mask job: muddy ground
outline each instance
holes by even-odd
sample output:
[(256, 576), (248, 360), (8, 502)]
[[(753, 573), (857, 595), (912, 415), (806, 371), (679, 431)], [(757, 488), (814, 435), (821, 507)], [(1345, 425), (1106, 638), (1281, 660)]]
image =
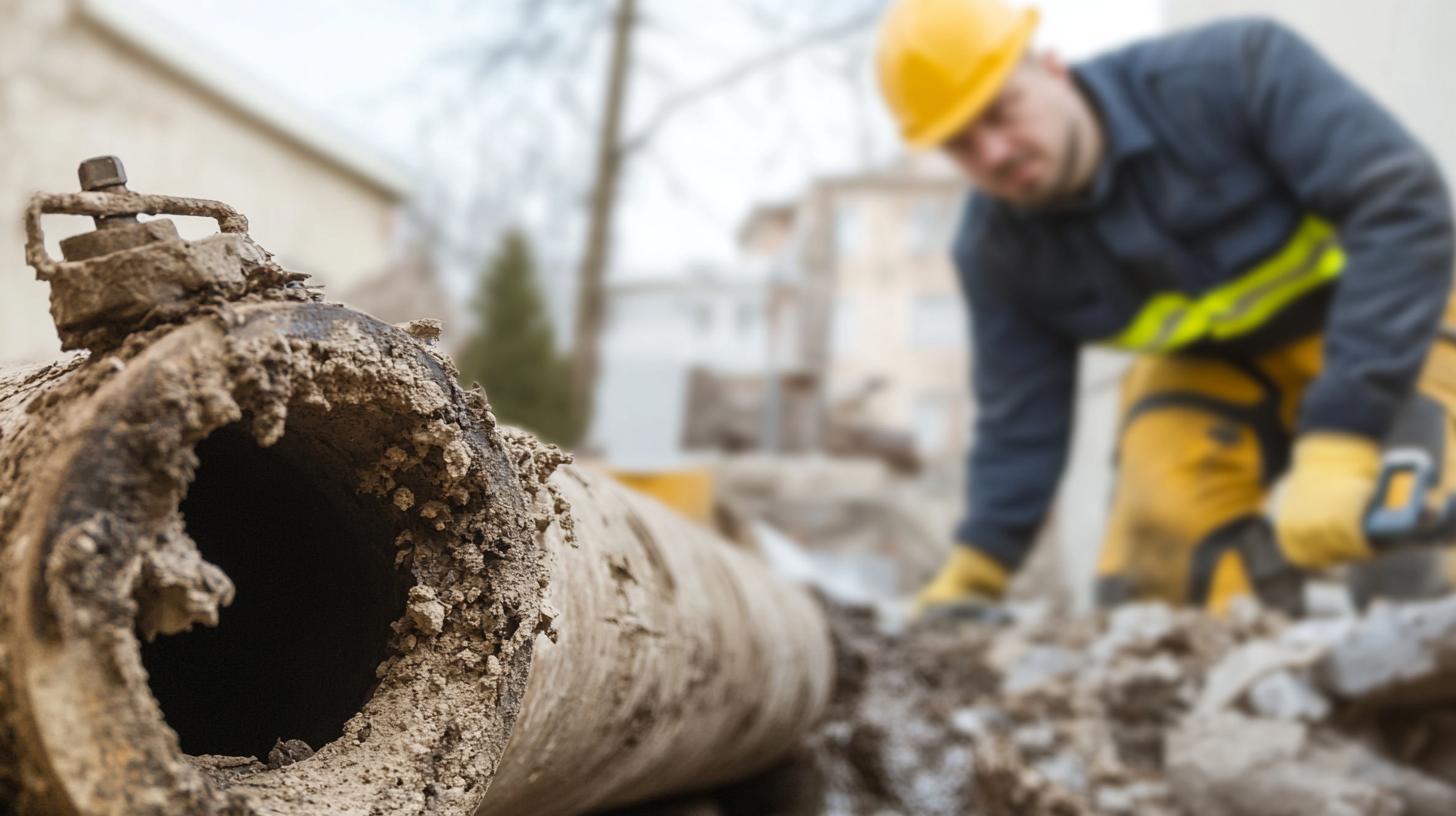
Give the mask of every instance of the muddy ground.
[(1079, 620), (1032, 614), (1003, 627), (956, 620), (920, 625), (897, 635), (882, 633), (871, 610), (836, 607), (831, 612), (840, 649), (841, 678), (830, 715), (789, 760), (767, 774), (725, 790), (619, 813), (623, 816), (704, 816), (844, 814), (1251, 814), (1448, 814), (1456, 811), (1456, 599), (1374, 609), (1364, 617), (1290, 623), (1249, 605), (1222, 622), (1197, 612), (1142, 605)]

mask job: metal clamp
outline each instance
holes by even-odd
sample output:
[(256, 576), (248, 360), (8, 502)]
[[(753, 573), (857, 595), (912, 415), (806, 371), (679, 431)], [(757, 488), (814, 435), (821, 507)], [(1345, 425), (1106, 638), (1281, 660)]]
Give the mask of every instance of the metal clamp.
[(26, 248), (26, 262), (36, 270), (38, 280), (50, 280), (61, 264), (50, 257), (46, 249), (41, 219), (44, 214), (64, 214), (99, 217), (141, 214), (206, 217), (214, 219), (222, 233), (248, 233), (248, 220), (244, 215), (225, 203), (213, 200), (161, 195), (138, 194), (128, 191), (106, 192), (95, 191), (70, 193), (43, 193), (32, 196), (25, 212)]

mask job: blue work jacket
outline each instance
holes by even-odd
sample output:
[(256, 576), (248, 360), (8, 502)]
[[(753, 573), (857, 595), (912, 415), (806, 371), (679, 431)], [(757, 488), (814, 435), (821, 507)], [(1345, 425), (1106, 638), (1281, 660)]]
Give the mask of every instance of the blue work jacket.
[(1329, 430), (1381, 437), (1414, 384), (1438, 327), (1453, 272), (1453, 223), (1445, 187), (1432, 158), (1387, 112), (1294, 33), (1268, 20), (1237, 20), (1144, 41), (1076, 66), (1072, 73), (1102, 121), (1107, 153), (1084, 200), (1055, 210), (1026, 211), (973, 192), (964, 211), (953, 251), (971, 313), (977, 427), (969, 458), (968, 511), (955, 534), (1012, 569), (1020, 565), (1054, 495), (1069, 444), (1079, 345), (1098, 342), (1148, 353), (1251, 355), (1322, 329), (1326, 332), (1324, 368), (1303, 399), (1298, 431)]

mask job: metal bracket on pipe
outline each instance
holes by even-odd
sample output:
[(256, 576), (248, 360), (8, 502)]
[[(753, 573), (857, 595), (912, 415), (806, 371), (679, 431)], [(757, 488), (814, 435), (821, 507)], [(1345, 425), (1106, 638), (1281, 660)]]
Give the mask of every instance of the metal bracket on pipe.
[(130, 192), (96, 192), (44, 193), (32, 196), (25, 211), (26, 261), (36, 271), (38, 280), (51, 280), (62, 263), (52, 259), (46, 249), (41, 217), (46, 214), (63, 214), (99, 217), (137, 214), (206, 217), (214, 219), (222, 233), (247, 234), (249, 225), (246, 216), (227, 204), (214, 200), (162, 195), (141, 194)]

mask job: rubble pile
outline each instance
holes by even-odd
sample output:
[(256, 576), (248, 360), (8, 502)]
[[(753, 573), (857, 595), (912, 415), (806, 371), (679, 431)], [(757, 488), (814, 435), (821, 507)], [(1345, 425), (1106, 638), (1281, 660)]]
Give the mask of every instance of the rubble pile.
[[(911, 593), (932, 576), (943, 562), (948, 545), (944, 533), (957, 519), (963, 499), (959, 474), (929, 472), (911, 476), (893, 471), (882, 462), (864, 458), (851, 459), (813, 454), (743, 454), (712, 461), (715, 498), (720, 515), (741, 526), (760, 522), (792, 540), (815, 570), (802, 578), (839, 600), (889, 598)], [(773, 553), (765, 553), (777, 570), (790, 572)], [(829, 572), (837, 573), (838, 581), (824, 579)], [(841, 592), (852, 583), (859, 591)]]
[(928, 622), (894, 636), (877, 631), (869, 615), (839, 614), (840, 643), (864, 668), (861, 689), (843, 696), (830, 721), (815, 737), (827, 749), (815, 757), (824, 765), (826, 796), (822, 812), (1126, 814), (1181, 814), (1165, 771), (1166, 736), (1197, 701), (1200, 679), (1242, 638), (1261, 636), (1266, 621), (1255, 618), (1241, 627), (1157, 606), (1128, 607), (1107, 618), (1076, 621), (1030, 614), (1005, 627), (970, 621)]
[(792, 761), (766, 776), (709, 797), (649, 811), (656, 814), (1019, 814), (1217, 814), (1263, 816), (1286, 814), (1379, 814), (1417, 816), (1456, 813), (1456, 598), (1412, 604), (1378, 606), (1362, 616), (1291, 623), (1250, 603), (1221, 621), (1196, 611), (1141, 604), (1083, 620), (1030, 613), (1003, 627), (965, 620), (922, 623), (902, 633), (884, 633), (869, 610), (840, 608), (832, 616), (840, 651), (840, 682), (830, 714)]

